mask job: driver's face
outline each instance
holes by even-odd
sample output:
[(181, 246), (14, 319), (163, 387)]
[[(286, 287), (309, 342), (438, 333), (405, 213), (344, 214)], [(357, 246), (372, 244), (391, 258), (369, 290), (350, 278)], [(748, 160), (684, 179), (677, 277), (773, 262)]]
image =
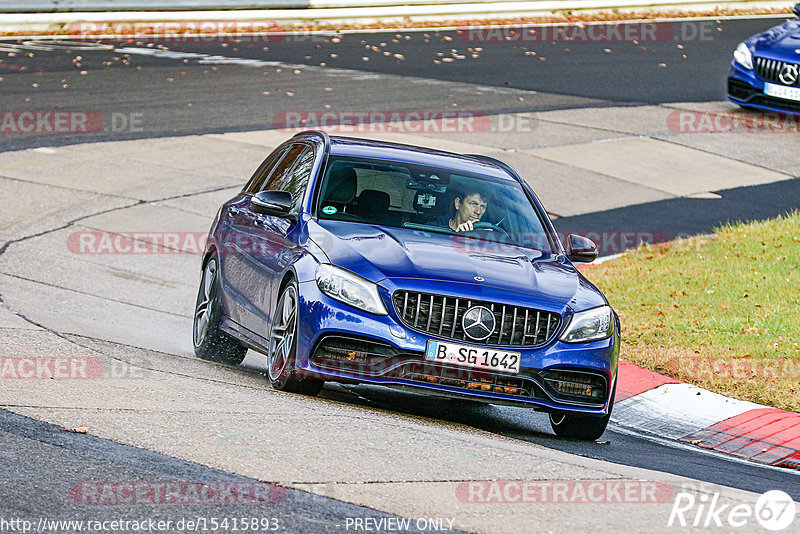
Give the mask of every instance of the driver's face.
[(477, 222), (482, 218), (486, 210), (487, 204), (478, 193), (466, 196), (462, 201), (457, 198), (456, 201), (457, 216), (460, 222), (464, 222), (468, 221)]

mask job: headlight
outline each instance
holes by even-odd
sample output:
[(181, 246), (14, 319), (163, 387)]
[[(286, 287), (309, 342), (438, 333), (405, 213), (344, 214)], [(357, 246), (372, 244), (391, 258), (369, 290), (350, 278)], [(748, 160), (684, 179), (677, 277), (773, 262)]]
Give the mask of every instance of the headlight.
[(751, 71), (753, 68), (752, 54), (748, 46), (742, 41), (737, 47), (733, 54), (735, 61), (743, 67)]
[(320, 290), (330, 297), (373, 314), (384, 315), (388, 314), (379, 295), (377, 285), (342, 269), (329, 264), (321, 264), (316, 270), (316, 282)]
[(604, 306), (575, 314), (566, 330), (559, 339), (562, 341), (571, 343), (595, 341), (607, 338), (613, 334), (613, 314), (612, 309), (608, 306)]

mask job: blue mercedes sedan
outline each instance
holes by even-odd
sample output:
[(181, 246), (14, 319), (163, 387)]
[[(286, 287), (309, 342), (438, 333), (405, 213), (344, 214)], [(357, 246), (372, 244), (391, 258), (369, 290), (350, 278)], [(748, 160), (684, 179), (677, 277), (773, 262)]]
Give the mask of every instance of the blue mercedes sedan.
[(268, 156), (239, 194), (221, 206), (211, 228), (204, 256), (193, 329), (194, 350), (201, 359), (240, 364), (248, 348), (264, 355), (269, 382), (275, 389), (315, 396), (326, 381), (370, 384), (416, 391), (427, 395), (467, 398), (488, 403), (524, 406), (548, 413), (556, 435), (596, 440), (606, 428), (613, 406), (620, 341), (620, 321), (602, 293), (577, 270), (572, 262), (590, 262), (598, 256), (594, 242), (574, 234), (562, 245), (542, 205), (528, 184), (507, 164), (487, 156), (455, 154), (419, 147), (336, 136), (309, 130), (286, 141)]
[[(727, 96), (730, 101), (746, 108), (756, 108), (800, 115), (800, 19), (795, 18), (759, 34), (755, 35), (740, 43), (734, 52), (734, 57), (728, 76)], [(793, 6), (793, 13), (800, 18), (800, 3)]]

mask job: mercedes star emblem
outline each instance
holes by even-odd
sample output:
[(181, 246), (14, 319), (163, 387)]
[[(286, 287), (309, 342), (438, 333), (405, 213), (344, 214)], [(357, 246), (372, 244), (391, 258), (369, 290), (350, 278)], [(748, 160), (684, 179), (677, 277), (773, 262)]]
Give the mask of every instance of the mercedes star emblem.
[(465, 313), (462, 319), (462, 327), (467, 336), (472, 339), (478, 341), (487, 339), (494, 331), (496, 322), (493, 312), (485, 306), (474, 306)]
[(780, 81), (786, 85), (793, 85), (797, 82), (798, 78), (798, 66), (793, 64), (786, 64), (781, 70), (778, 77), (779, 77)]

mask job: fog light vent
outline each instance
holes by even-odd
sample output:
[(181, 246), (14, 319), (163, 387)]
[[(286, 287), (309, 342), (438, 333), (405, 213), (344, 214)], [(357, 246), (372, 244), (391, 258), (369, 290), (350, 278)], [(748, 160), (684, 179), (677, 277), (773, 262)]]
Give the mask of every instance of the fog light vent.
[(578, 399), (583, 399), (589, 402), (603, 402), (605, 398), (606, 387), (604, 379), (600, 376), (587, 373), (564, 371), (547, 371), (542, 373), (545, 382), (555, 393)]
[(352, 350), (349, 348), (327, 346), (323, 348), (325, 357), (329, 358), (340, 359), (351, 361), (366, 361), (370, 355), (366, 352), (356, 350)]

